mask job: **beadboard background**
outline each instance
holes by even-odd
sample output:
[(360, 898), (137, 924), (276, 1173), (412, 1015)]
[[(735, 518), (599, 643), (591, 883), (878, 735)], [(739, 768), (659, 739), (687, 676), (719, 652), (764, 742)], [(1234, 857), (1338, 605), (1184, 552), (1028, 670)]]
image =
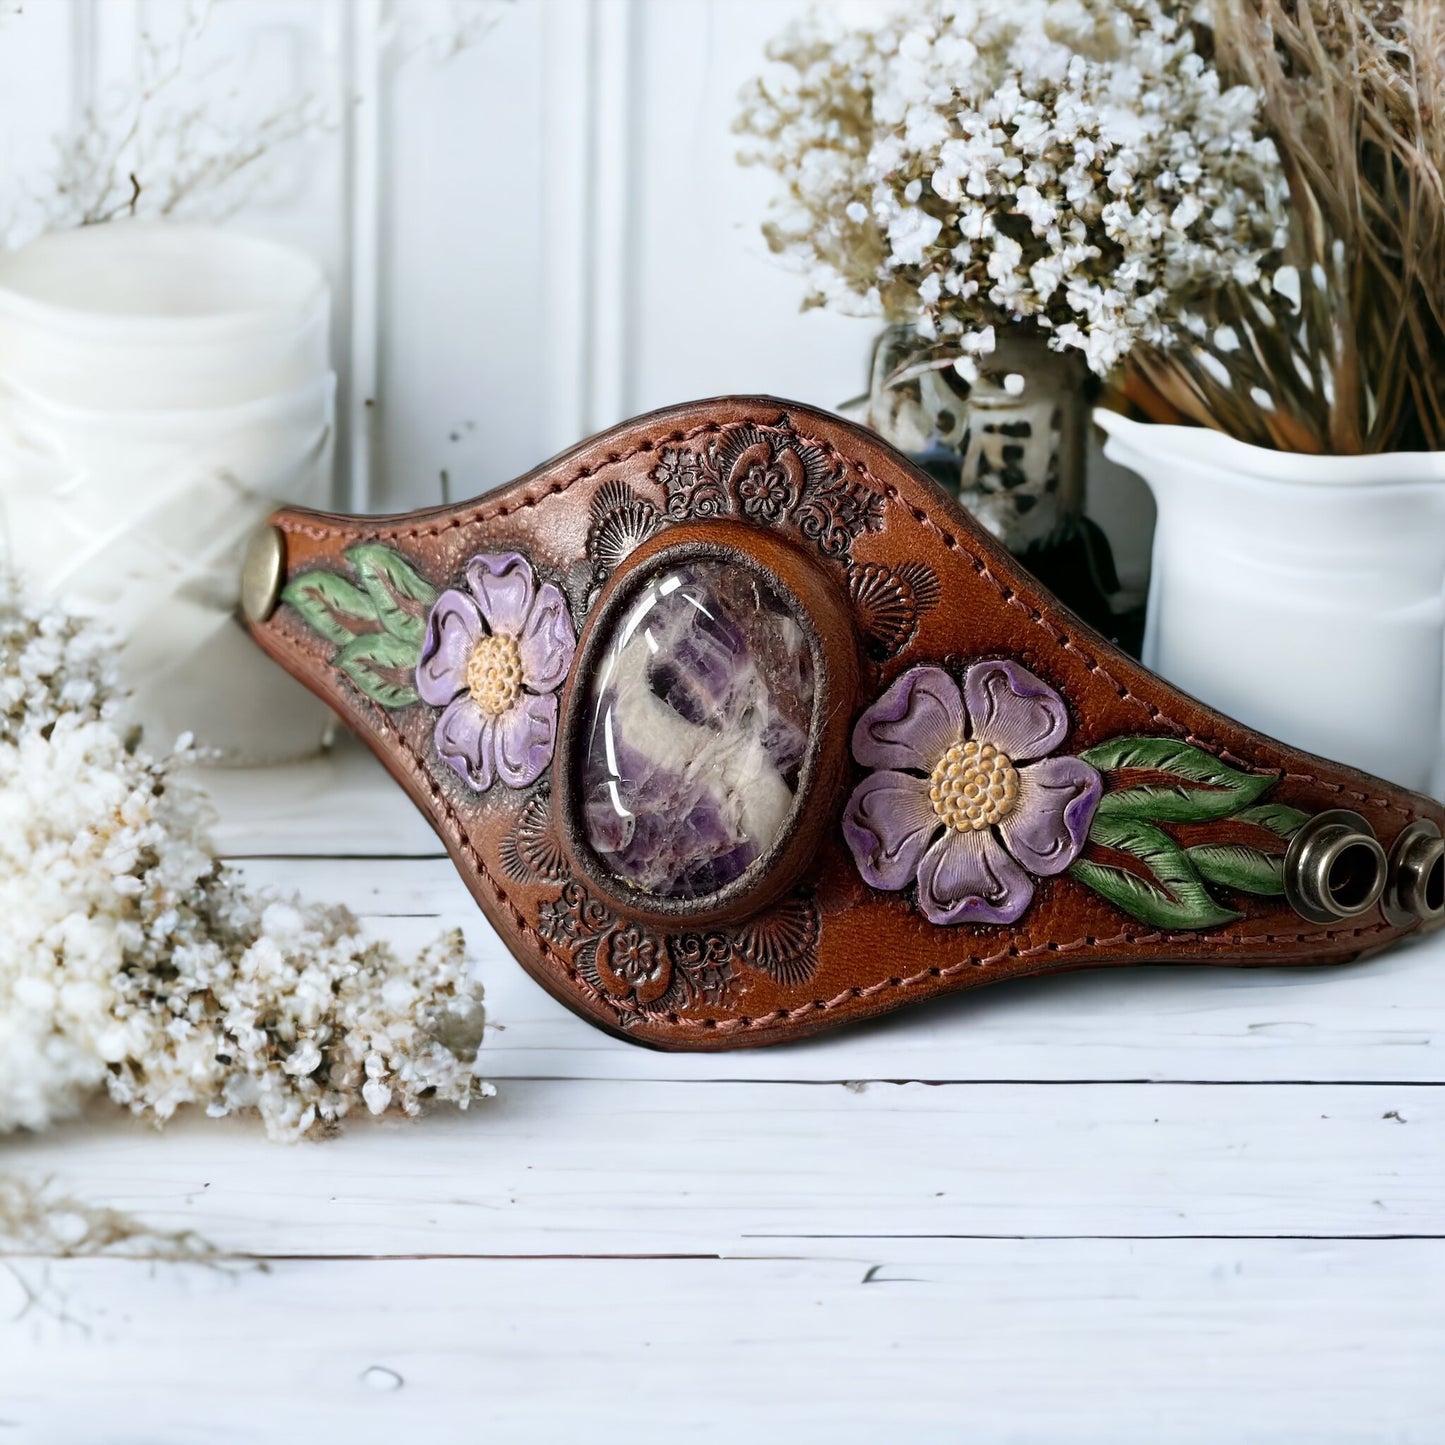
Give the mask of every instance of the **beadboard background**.
[[(758, 68), (765, 40), (801, 5), (758, 0), (217, 0), (189, 64), (199, 86), (210, 84), (218, 63), (235, 125), (295, 98), (323, 97), (334, 125), (268, 161), (264, 183), (229, 224), (301, 245), (323, 261), (335, 287), (337, 359), (344, 380), (340, 470), (348, 503), (391, 510), (438, 500), (444, 470), (456, 496), (505, 480), (597, 429), (657, 405), (728, 390), (761, 390), (831, 405), (861, 390), (872, 327), (859, 321), (799, 311), (800, 282), (769, 257), (758, 231), (770, 177), (737, 166), (731, 124), (741, 83)], [(0, 91), (5, 97), (4, 170), (12, 175), (44, 169), (53, 137), (134, 80), (142, 37), (176, 34), (189, 8), (178, 0), (28, 0), (0, 42)], [(485, 33), (450, 54), (466, 26)]]
[[(773, 183), (769, 172), (737, 165), (739, 88), (763, 66), (766, 41), (807, 6), (800, 0), (211, 0), (9, 0), (0, 13), (0, 227), (52, 166), (55, 140), (134, 89), (147, 44), (164, 49), (202, 9), (207, 18), (169, 102), (202, 101), (207, 121), (237, 137), (264, 115), (309, 99), (323, 108), (326, 124), (258, 164), (239, 208), (199, 199), (194, 214), (225, 210), (225, 224), (303, 246), (323, 263), (333, 284), (339, 378), (338, 504), (353, 510), (401, 510), (479, 492), (519, 474), (592, 432), (655, 406), (732, 391), (764, 392), (832, 407), (863, 390), (873, 323), (800, 308), (802, 279), (769, 254), (758, 230)], [(1126, 584), (1143, 581), (1153, 509), (1143, 485), (1094, 457), (1091, 509), (1113, 537)], [(853, 17), (879, 10), (884, 0), (851, 0), (833, 7)]]

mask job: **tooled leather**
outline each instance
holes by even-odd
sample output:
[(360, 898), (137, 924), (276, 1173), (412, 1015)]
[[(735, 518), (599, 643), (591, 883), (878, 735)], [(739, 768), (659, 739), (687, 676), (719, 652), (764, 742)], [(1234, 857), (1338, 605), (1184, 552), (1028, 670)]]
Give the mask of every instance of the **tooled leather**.
[[(656, 452), (660, 446), (683, 444), (704, 435), (717, 435), (725, 429), (721, 423), (708, 423), (685, 432), (675, 431), (644, 441), (624, 452), (610, 454), (602, 461), (557, 480), (535, 496), (522, 496), (513, 501), (503, 498), (490, 508), (483, 501), (432, 525), (401, 525), (380, 520), (375, 525), (325, 524), (303, 520), (294, 514), (278, 514), (276, 521), (283, 531), (319, 539), (360, 536), (397, 539), (439, 536), (445, 532), (492, 521), (534, 507), (611, 467), (621, 465), (637, 456)], [(992, 585), (1007, 605), (1020, 609), (1060, 647), (1079, 656), (1086, 666), (1116, 689), (1119, 698), (1142, 706), (1152, 723), (1164, 725), (1178, 737), (1243, 768), (1259, 771), (1255, 764), (1197, 734), (1145, 698), (1135, 695), (1063, 632), (1053, 629), (1041, 609), (1028, 606), (1010, 586), (994, 577), (987, 563), (953, 534), (940, 527), (928, 513), (903, 501), (895, 487), (878, 479), (865, 463), (846, 455), (823, 438), (809, 437), (808, 441), (857, 471), (866, 480), (875, 484), (886, 501), (904, 509), (915, 523), (935, 532), (946, 547), (965, 556), (978, 574)], [(1413, 817), (1413, 810), (1393, 799), (1357, 791), (1313, 773), (1283, 773), (1282, 780), (1322, 786), (1353, 803), (1366, 803)], [(371, 705), (384, 718), (384, 711)]]
[[(1117, 678), (1098, 656), (1108, 647), (1073, 620), (1055, 621), (1047, 600), (1023, 577), (1016, 586), (994, 572), (1013, 565), (988, 556), (876, 473), (863, 453), (883, 446), (837, 422), (788, 403), (760, 400), (705, 403), (687, 410), (707, 417), (693, 426), (664, 425), (678, 413), (665, 414), (629, 446), (595, 456), (595, 444), (568, 455), (588, 458), (568, 467), (566, 457), (490, 499), (408, 520), (333, 519), (287, 512), (275, 519), (286, 534), (326, 543), (359, 538), (424, 542), (464, 529), (480, 529), (562, 498), (580, 483), (662, 449), (723, 432), (740, 421), (771, 422), (785, 412), (802, 440), (821, 449), (876, 489), (890, 512), (933, 534), (949, 552), (961, 556), (1004, 606), (1019, 612), (1038, 636), (1075, 660), (1112, 691), (1115, 708), (1148, 720), (1110, 722), (1107, 736), (1143, 726), (1161, 729), (1241, 768), (1328, 793), (1336, 799), (1409, 819), (1439, 813), (1424, 800), (1407, 802), (1386, 785), (1361, 787), (1368, 780), (1341, 769), (1328, 776), (1291, 751), (1259, 738), (1263, 754), (1278, 753), (1282, 765), (1272, 766), (1200, 732)], [(860, 1016), (875, 1013), (884, 997), (941, 991), (939, 986), (982, 971), (999, 978), (1099, 963), (1144, 961), (1137, 950), (1166, 961), (1173, 954), (1199, 961), (1221, 961), (1229, 953), (1319, 948), (1338, 958), (1397, 936), (1399, 931), (1377, 917), (1353, 926), (1274, 928), (1258, 931), (1229, 927), (1189, 938), (1149, 927), (1065, 930), (1061, 936), (1038, 937), (1035, 914), (1008, 929), (995, 929), (1001, 946), (834, 989), (811, 998), (750, 1013), (697, 1009), (652, 1014), (626, 1022), (644, 1041), (686, 1047), (685, 1035), (729, 1036), (767, 1032), (784, 1037), (839, 1011)], [(558, 976), (542, 980), (598, 1023), (619, 1027), (613, 1002), (584, 979), (567, 953), (540, 933), (523, 906), (489, 865), (447, 788), (438, 784), (433, 763), (381, 707), (327, 676), (317, 654), (274, 626), (257, 629), (269, 651), (374, 734), (373, 743), (393, 767), (400, 760), (475, 890), (480, 884), (521, 945)], [(843, 432), (854, 445), (842, 450), (817, 426)], [(849, 928), (847, 916), (825, 911), (825, 928)], [(900, 941), (923, 924), (914, 918), (895, 931)], [(956, 943), (967, 946), (976, 936), (973, 929), (960, 931)], [(1212, 717), (1203, 707), (1181, 698), (1186, 710)], [(1102, 957), (1103, 950), (1131, 949), (1121, 958)], [(468, 537), (469, 549), (496, 540)], [(1169, 691), (1155, 681), (1152, 687), (1167, 699)]]
[[(891, 990), (907, 990), (930, 981), (940, 981), (1008, 959), (1062, 957), (1083, 948), (1161, 943), (1169, 936), (1158, 930), (1138, 934), (1127, 930), (1108, 937), (1081, 936), (1069, 941), (1049, 941), (1022, 948), (1014, 945), (986, 955), (972, 955), (947, 966), (933, 966), (908, 976), (890, 976), (871, 985), (848, 988), (831, 997), (778, 1009), (764, 1015), (682, 1015), (672, 1011), (654, 1016), (672, 1026), (722, 1032), (762, 1028), (807, 1015), (835, 1010), (853, 1001), (866, 1001)], [(391, 722), (384, 709), (368, 700), (366, 704), (375, 725), (410, 762), (413, 776), (432, 796), (433, 804), (447, 824), (452, 840), (490, 889), (497, 905), (506, 909), (518, 931), (555, 964), (580, 992), (604, 1007), (607, 999), (584, 980), (570, 959), (531, 925), (494, 875), (470, 839), (465, 824), (449, 800), (436, 785), (429, 766)], [(1292, 934), (1228, 935), (1228, 941), (1236, 945), (1350, 941), (1392, 931), (1387, 923), (1378, 923), (1346, 929), (1307, 929)]]

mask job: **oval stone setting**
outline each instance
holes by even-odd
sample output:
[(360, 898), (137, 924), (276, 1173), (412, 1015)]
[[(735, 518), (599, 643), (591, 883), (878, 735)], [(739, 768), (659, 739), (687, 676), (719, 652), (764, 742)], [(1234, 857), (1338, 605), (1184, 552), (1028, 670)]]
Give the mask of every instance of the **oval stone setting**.
[(613, 635), (602, 640), (582, 717), (577, 777), (582, 830), (598, 861), (623, 884), (666, 900), (703, 899), (731, 883), (778, 841), (794, 809), (812, 727), (816, 671), (808, 632), (780, 592), (749, 568), (726, 560), (701, 559), (668, 566), (649, 581), (613, 623)]

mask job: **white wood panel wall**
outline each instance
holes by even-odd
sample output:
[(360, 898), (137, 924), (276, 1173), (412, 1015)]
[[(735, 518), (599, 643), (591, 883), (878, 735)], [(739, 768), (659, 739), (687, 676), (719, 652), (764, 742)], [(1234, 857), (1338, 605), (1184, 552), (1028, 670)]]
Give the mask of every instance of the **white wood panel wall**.
[(762, 390), (832, 405), (859, 390), (872, 328), (863, 322), (799, 312), (800, 282), (767, 256), (758, 229), (768, 188), (767, 176), (737, 167), (731, 123), (742, 81), (757, 68), (766, 38), (800, 5), (751, 0), (521, 0), (502, 15), (486, 43), (438, 67), (407, 66), (389, 89), (385, 173), (382, 434), (375, 501), (388, 507), (435, 495), (441, 470), (465, 493), (506, 479), (595, 430), (654, 406), (729, 390)]
[[(227, 223), (303, 246), (326, 265), (336, 295), (335, 350), (341, 376), (338, 502), (353, 509), (402, 510), (442, 499), (475, 493), (518, 474), (593, 431), (654, 406), (726, 391), (766, 392), (830, 406), (862, 390), (872, 324), (799, 308), (802, 281), (767, 253), (759, 231), (772, 177), (735, 164), (740, 139), (731, 131), (741, 85), (762, 66), (765, 42), (806, 6), (806, 0), (213, 0), (186, 82), (226, 126), (308, 96), (323, 102), (330, 125), (275, 156), (257, 190)], [(54, 137), (134, 84), (146, 37), (176, 36), (203, 0), (29, 0), (0, 23), (0, 184), (9, 198), (44, 174)], [(1153, 513), (1141, 486), (1096, 478), (1096, 505), (1137, 581)], [(852, 0), (847, 10), (866, 13), (882, 0)]]

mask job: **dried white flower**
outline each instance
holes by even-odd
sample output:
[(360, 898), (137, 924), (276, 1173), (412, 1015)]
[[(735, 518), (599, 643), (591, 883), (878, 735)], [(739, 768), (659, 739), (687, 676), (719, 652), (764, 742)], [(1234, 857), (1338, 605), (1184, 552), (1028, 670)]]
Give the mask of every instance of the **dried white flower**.
[(1059, 351), (1078, 350), (1098, 374), (1108, 373), (1136, 342), (1167, 345), (1200, 314), (1223, 284), (1275, 263), (1288, 231), (1287, 188), (1273, 143), (1261, 129), (1254, 91), (1222, 87), (1217, 71), (1194, 48), (1194, 32), (1167, 0), (917, 0), (872, 30), (847, 31), (830, 15), (795, 28), (770, 50), (785, 78), (759, 80), (747, 93), (739, 128), (762, 142), (743, 159), (769, 164), (783, 179), (788, 200), (766, 230), (770, 244), (808, 269), (811, 302), (912, 323), (927, 337), (953, 338), (951, 355), (969, 334), (1004, 323), (1032, 325)]
[(160, 1122), (190, 1103), (215, 1116), (254, 1110), (275, 1139), (323, 1134), (356, 1107), (416, 1114), (431, 1100), (464, 1106), (490, 1089), (475, 1077), (474, 1062), (484, 1023), (480, 988), (468, 973), (461, 935), (453, 931), (410, 960), (367, 938), (348, 911), (255, 894), (217, 861), (205, 832), (205, 805), (171, 774), (184, 755), (152, 760), (121, 734), (107, 641), (93, 626), (25, 602), (12, 578), (0, 576), (0, 972), (0, 1130), (36, 1129), (75, 1113), (97, 1092)]
[(1280, 266), (1274, 273), (1271, 282), (1272, 291), (1289, 301), (1294, 310), (1297, 314), (1301, 307), (1301, 287), (1300, 274), (1296, 266)]

